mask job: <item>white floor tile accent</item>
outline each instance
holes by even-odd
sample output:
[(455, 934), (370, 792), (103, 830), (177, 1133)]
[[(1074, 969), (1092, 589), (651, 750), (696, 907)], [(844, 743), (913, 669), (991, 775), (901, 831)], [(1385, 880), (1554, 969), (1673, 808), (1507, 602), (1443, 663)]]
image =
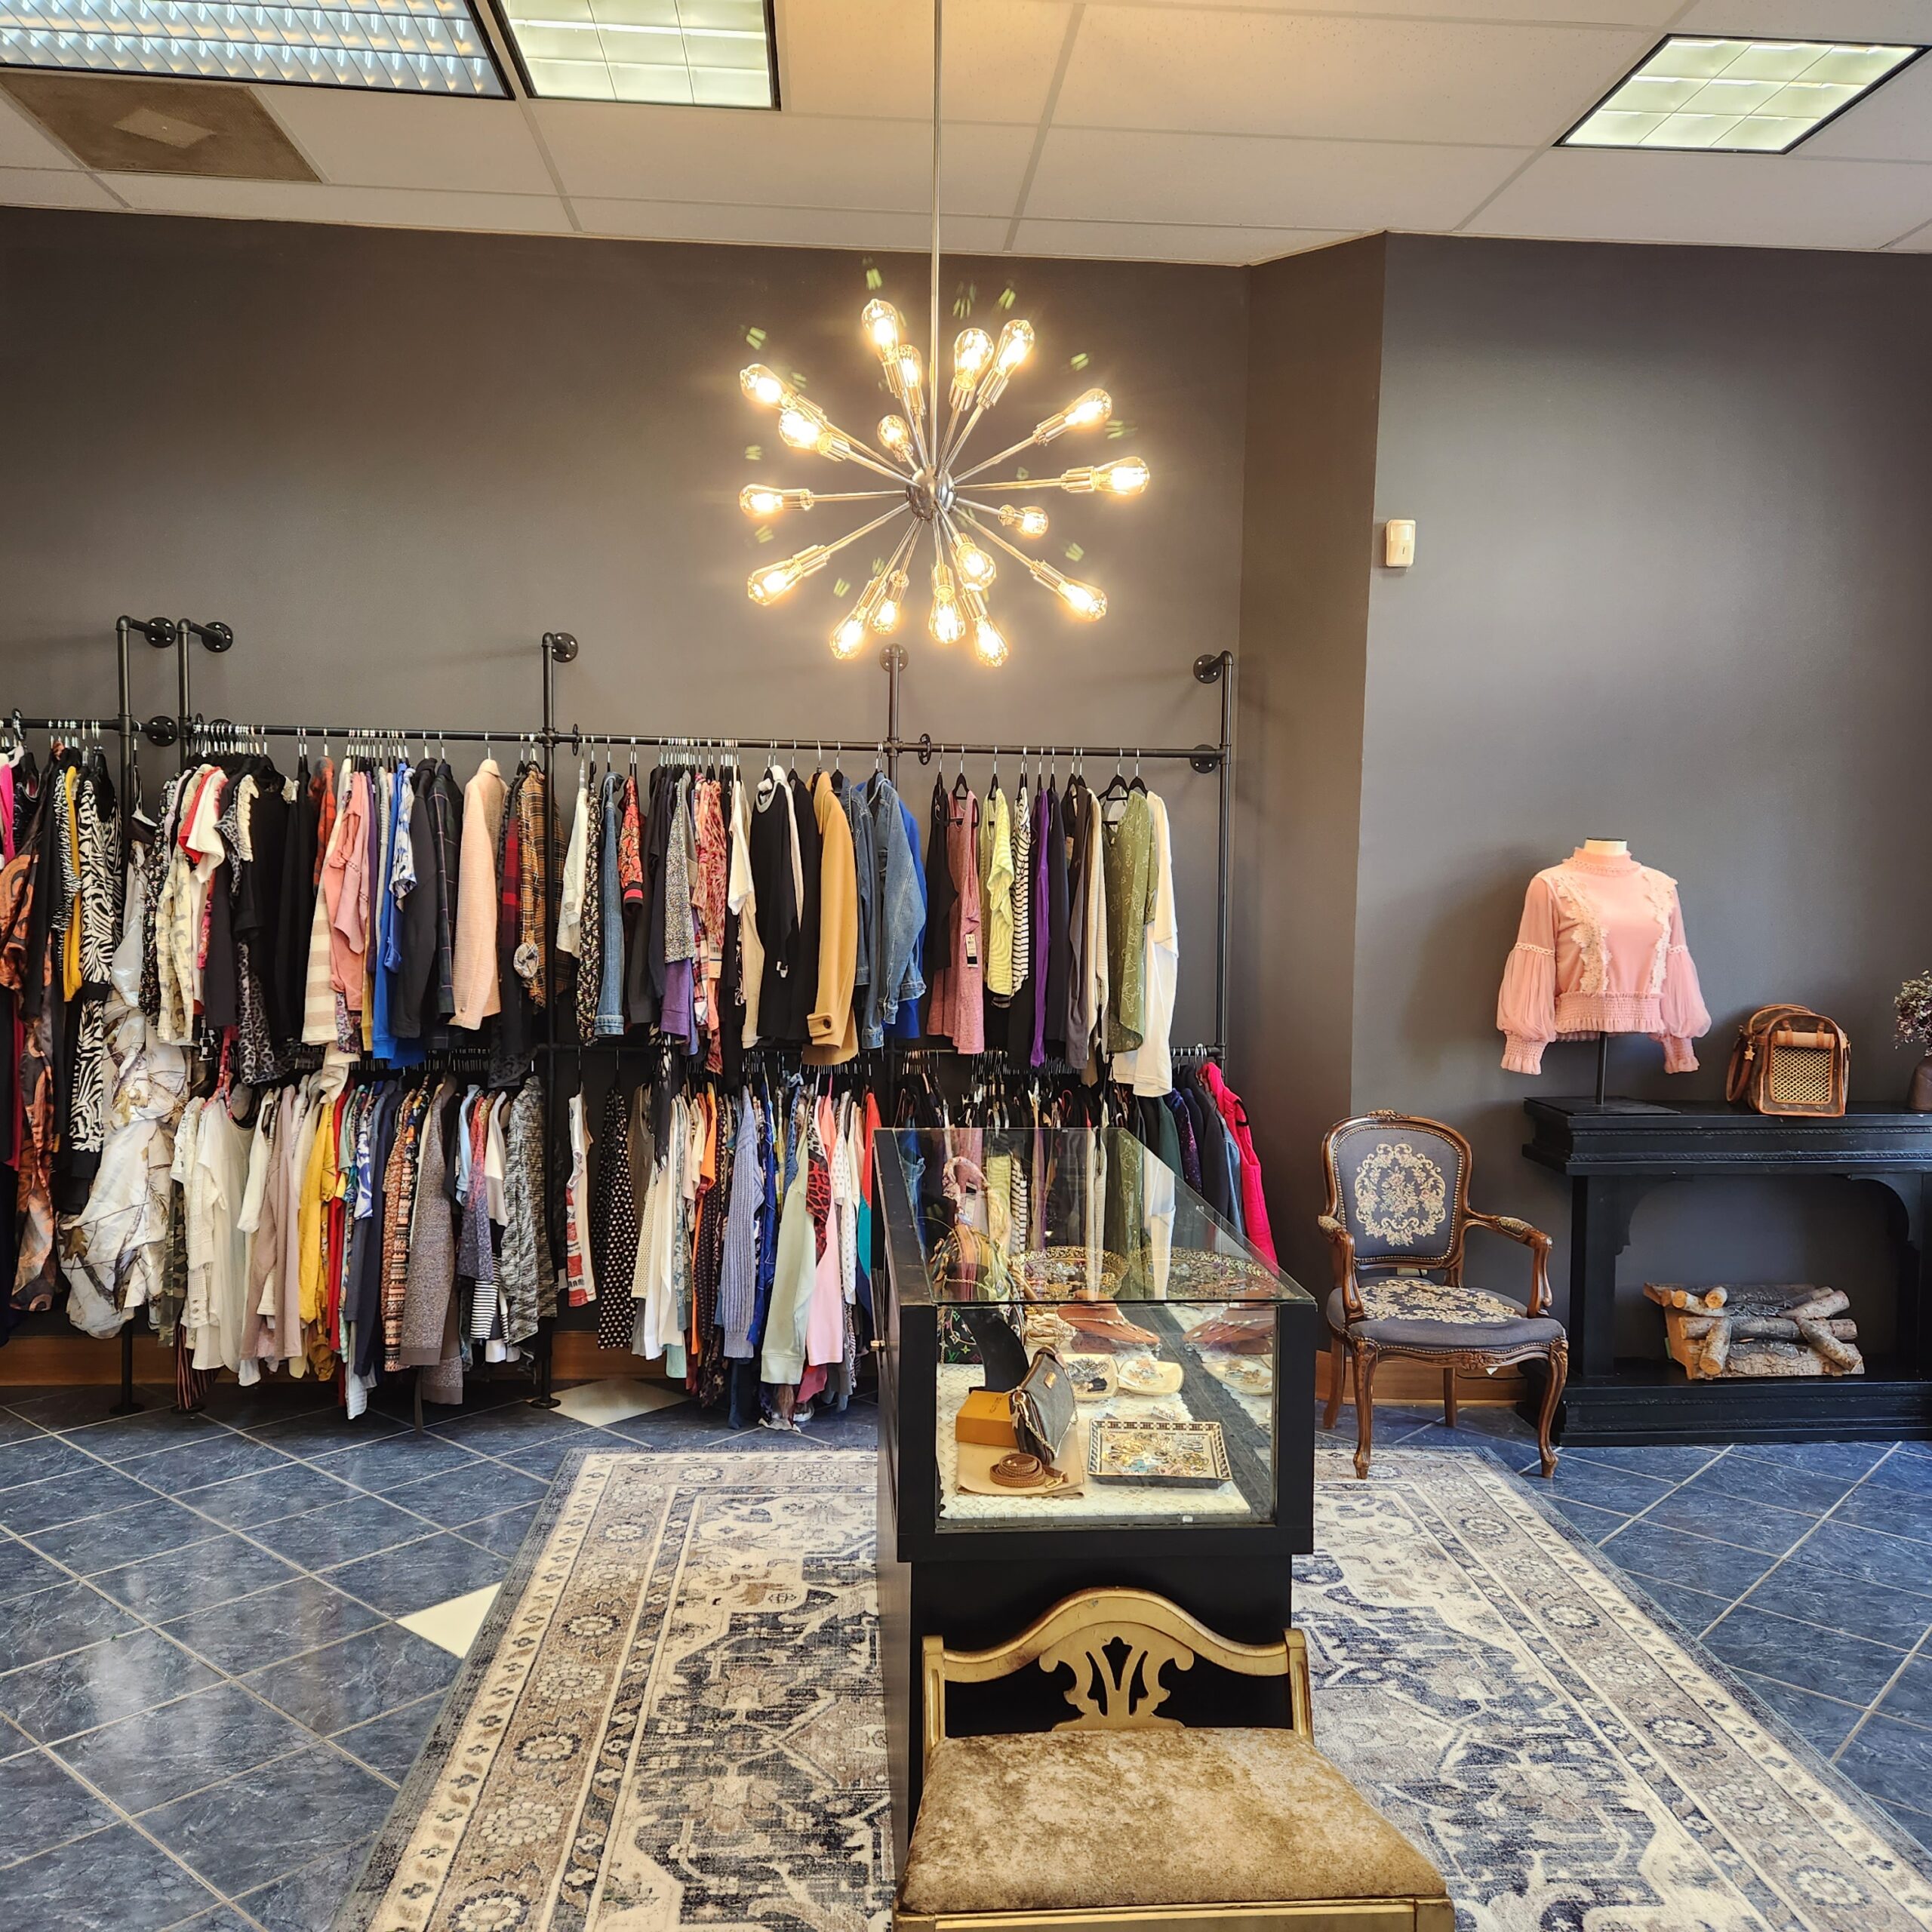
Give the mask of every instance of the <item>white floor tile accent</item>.
[(405, 1628), (460, 1657), (466, 1654), (499, 1592), (500, 1585), (491, 1585), (396, 1620)]
[(683, 1390), (662, 1383), (646, 1382), (629, 1377), (614, 1377), (568, 1388), (558, 1398), (558, 1412), (580, 1423), (594, 1426), (608, 1426), (635, 1416), (677, 1405), (689, 1399)]

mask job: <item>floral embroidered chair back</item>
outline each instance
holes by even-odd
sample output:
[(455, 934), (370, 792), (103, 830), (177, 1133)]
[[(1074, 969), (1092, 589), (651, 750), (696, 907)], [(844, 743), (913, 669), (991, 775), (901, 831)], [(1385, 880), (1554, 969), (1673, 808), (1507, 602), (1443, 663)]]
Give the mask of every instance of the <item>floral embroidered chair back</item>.
[(1331, 1214), (1340, 1220), (1353, 1238), (1355, 1264), (1363, 1271), (1398, 1267), (1451, 1273), (1460, 1266), (1466, 1213), (1470, 1149), (1461, 1135), (1440, 1123), (1417, 1117), (1379, 1113), (1347, 1123), (1332, 1132), (1324, 1145)]

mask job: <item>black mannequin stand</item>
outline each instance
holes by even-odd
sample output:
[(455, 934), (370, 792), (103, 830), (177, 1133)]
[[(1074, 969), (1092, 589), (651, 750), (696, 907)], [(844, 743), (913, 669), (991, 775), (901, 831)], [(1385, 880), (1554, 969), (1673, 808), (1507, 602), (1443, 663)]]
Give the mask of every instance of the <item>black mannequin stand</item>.
[(1593, 1111), (1613, 1114), (1648, 1114), (1670, 1111), (1652, 1103), (1632, 1100), (1607, 1098), (1607, 1078), (1611, 1035), (1600, 1032), (1597, 1038), (1595, 1088), (1592, 1107)]

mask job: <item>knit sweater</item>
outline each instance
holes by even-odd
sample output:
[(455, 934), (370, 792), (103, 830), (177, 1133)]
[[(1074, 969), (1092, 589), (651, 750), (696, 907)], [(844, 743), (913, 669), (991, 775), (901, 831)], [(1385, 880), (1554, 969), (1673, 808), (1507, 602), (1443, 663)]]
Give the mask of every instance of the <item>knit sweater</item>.
[(1543, 1047), (1553, 1039), (1594, 1039), (1602, 1033), (1644, 1033), (1663, 1044), (1666, 1072), (1690, 1072), (1698, 1066), (1691, 1041), (1708, 1032), (1711, 1023), (1686, 940), (1675, 881), (1627, 855), (1595, 854), (1580, 847), (1569, 860), (1536, 875), (1529, 886), (1516, 944), (1508, 957), (1498, 1001), (1497, 1026), (1507, 1038), (1502, 1065), (1510, 1072), (1538, 1074)]

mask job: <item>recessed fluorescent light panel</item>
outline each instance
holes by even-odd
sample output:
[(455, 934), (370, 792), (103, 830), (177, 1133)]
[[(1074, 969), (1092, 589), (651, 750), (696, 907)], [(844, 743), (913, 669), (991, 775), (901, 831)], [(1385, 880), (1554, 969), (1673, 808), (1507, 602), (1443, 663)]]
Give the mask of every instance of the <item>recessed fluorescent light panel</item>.
[(463, 0), (327, 0), (308, 6), (268, 0), (242, 5), (228, 0), (0, 0), (0, 64), (37, 69), (318, 85), (436, 94), (505, 98), (507, 91), (482, 30)]
[(1672, 35), (1667, 39), (1563, 140), (1566, 146), (1775, 153), (1787, 152), (1919, 55), (1922, 48), (1852, 42), (1814, 42)]
[(497, 0), (511, 35), (530, 92), (540, 97), (764, 109), (778, 105), (768, 0)]

